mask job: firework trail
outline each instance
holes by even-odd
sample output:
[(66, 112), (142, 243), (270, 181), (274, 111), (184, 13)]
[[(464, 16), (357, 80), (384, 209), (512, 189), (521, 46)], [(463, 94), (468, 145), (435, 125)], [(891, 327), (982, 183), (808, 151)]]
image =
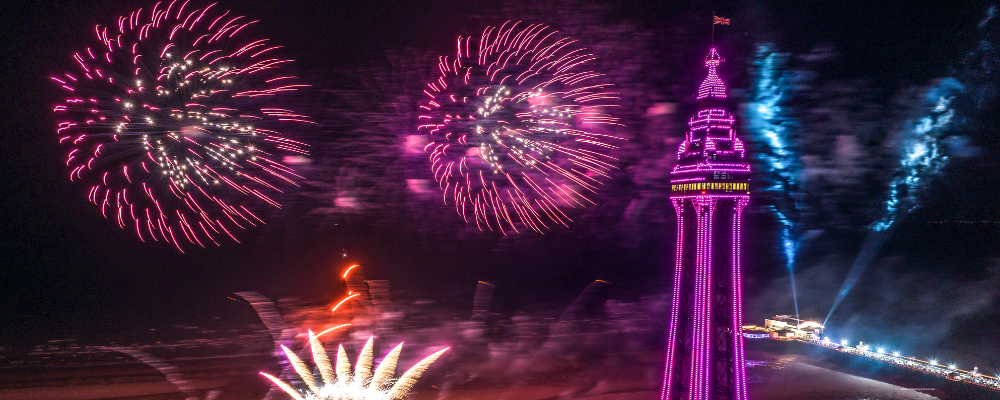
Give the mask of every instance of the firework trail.
[[(280, 377), (287, 379), (292, 377), (292, 365), (288, 364), (284, 356), (288, 347), (298, 348), (296, 345), (301, 333), (304, 337), (305, 329), (294, 322), (286, 322), (295, 318), (282, 314), (272, 300), (258, 292), (248, 291), (233, 293), (250, 304), (270, 334), (274, 348), (273, 354), (279, 361), (281, 368)], [(342, 276), (346, 285), (350, 290), (347, 296), (338, 300), (332, 308), (326, 311), (335, 312), (348, 304), (360, 301), (367, 306), (363, 307), (370, 312), (372, 308), (369, 293), (360, 265), (355, 264), (347, 268)], [(348, 327), (357, 328), (358, 319), (352, 316), (351, 323), (341, 324), (320, 331), (314, 336), (318, 339), (326, 334)], [(280, 396), (280, 388), (272, 387), (265, 396), (265, 399), (274, 399)], [(366, 328), (363, 323), (361, 329)]]
[(587, 63), (597, 59), (584, 49), (574, 46), (575, 41), (539, 24), (519, 28), (520, 23), (507, 22), (499, 27), (487, 27), (479, 37), (458, 37), (454, 56), (439, 57), (440, 76), (424, 90), (425, 98), (419, 102), (420, 114), (418, 130), (430, 136), (424, 150), (430, 154), (431, 170), (442, 191), (445, 204), (451, 201), (467, 223), (472, 217), (480, 230), (500, 230), (502, 234), (528, 229), (540, 232), (556, 224), (566, 226), (571, 220), (562, 210), (594, 204), (587, 196), (596, 192), (602, 178), (608, 178), (617, 160), (606, 153), (617, 146), (611, 143), (621, 139), (605, 132), (613, 125), (623, 126), (606, 112), (619, 100), (608, 84), (598, 82), (603, 75), (586, 69)]
[(322, 380), (318, 382), (306, 364), (292, 351), (283, 347), (288, 359), (307, 388), (304, 396), (285, 381), (263, 372), (260, 373), (296, 400), (400, 400), (405, 398), (416, 382), (429, 367), (434, 362), (450, 348), (445, 348), (425, 358), (412, 367), (397, 379), (393, 379), (403, 343), (396, 346), (380, 363), (374, 370), (373, 337), (369, 339), (359, 357), (353, 374), (343, 345), (339, 346), (335, 364), (331, 365), (328, 355), (316, 336), (309, 332), (309, 338), (312, 356)]
[(114, 27), (94, 26), (97, 42), (72, 56), (75, 70), (50, 78), (64, 89), (67, 97), (53, 109), (60, 118), (57, 130), (59, 143), (70, 148), (65, 162), (71, 179), (88, 182), (88, 199), (100, 207), (102, 214), (115, 220), (122, 229), (134, 230), (140, 240), (166, 241), (183, 252), (181, 241), (204, 247), (226, 236), (238, 242), (233, 231), (264, 223), (254, 209), (264, 204), (281, 208), (274, 195), (301, 178), (289, 167), (306, 157), (305, 144), (282, 136), (281, 130), (312, 123), (309, 118), (282, 107), (279, 98), (307, 85), (296, 83), (296, 78), (279, 72), (280, 67), (292, 61), (271, 56), (282, 47), (271, 45), (267, 39), (250, 39), (249, 31), (256, 22), (209, 5), (198, 10), (176, 0), (156, 3), (151, 9), (140, 9), (119, 18)]
[(755, 154), (767, 165), (763, 170), (771, 175), (767, 178), (772, 183), (762, 188), (777, 197), (777, 205), (773, 206), (775, 215), (782, 226), (780, 241), (790, 278), (795, 313), (799, 314), (794, 272), (795, 266), (795, 258), (801, 246), (801, 236), (798, 222), (792, 218), (798, 214), (798, 204), (792, 192), (796, 190), (799, 170), (798, 154), (790, 147), (790, 137), (795, 121), (786, 115), (783, 103), (791, 90), (788, 77), (782, 72), (787, 55), (774, 52), (771, 44), (758, 45), (756, 59), (757, 73), (753, 100), (747, 107), (751, 130), (754, 134), (757, 141), (763, 144), (763, 149)]
[(163, 375), (172, 384), (185, 394), (187, 400), (197, 400), (199, 397), (196, 389), (190, 381), (184, 378), (182, 373), (180, 373), (177, 367), (169, 364), (140, 350), (123, 347), (101, 347), (104, 349), (125, 354), (141, 362), (154, 368)]
[(963, 66), (951, 76), (937, 80), (923, 95), (914, 116), (903, 125), (898, 140), (900, 149), (896, 171), (888, 185), (888, 197), (883, 204), (880, 218), (870, 225), (868, 234), (824, 322), (828, 320), (857, 282), (891, 235), (898, 222), (919, 206), (931, 180), (940, 173), (949, 160), (947, 149), (948, 140), (954, 138), (953, 129), (958, 123), (976, 119), (977, 107), (957, 108), (957, 101), (960, 97), (973, 105), (982, 106), (996, 95), (995, 84), (997, 78), (995, 65), (998, 58), (995, 45), (998, 36), (996, 24), (989, 25), (996, 12), (996, 6), (991, 6), (977, 26), (981, 36), (978, 47), (966, 55), (962, 61)]
[(472, 319), (476, 321), (483, 321), (487, 318), (492, 301), (493, 292), (495, 291), (496, 287), (495, 282), (489, 282), (479, 281), (476, 288), (472, 312)]
[(398, 337), (398, 333), (395, 328), (398, 318), (394, 316), (390, 293), (390, 286), (388, 280), (367, 280), (367, 291), (373, 313), (374, 331), (386, 340), (394, 340)]
[(924, 103), (921, 108), (924, 116), (914, 121), (909, 121), (902, 132), (902, 148), (896, 174), (888, 184), (888, 198), (885, 202), (881, 218), (869, 226), (869, 231), (855, 260), (824, 322), (824, 325), (836, 309), (858, 281), (890, 236), (897, 222), (918, 206), (927, 186), (927, 182), (938, 175), (949, 159), (943, 152), (943, 140), (949, 132), (954, 122), (955, 111), (951, 105), (955, 97), (963, 90), (963, 86), (955, 78), (946, 78), (926, 92)]
[[(274, 346), (274, 355), (279, 361), (282, 371), (278, 376), (287, 377), (291, 376), (290, 365), (282, 359), (282, 354), (286, 344), (291, 346), (297, 333), (297, 329), (288, 326), (284, 321), (274, 302), (257, 292), (238, 292), (234, 294), (249, 302), (271, 335)], [(271, 388), (266, 394), (264, 399), (276, 399), (280, 392), (275, 388)]]
[(924, 107), (926, 111), (924, 116), (918, 120), (909, 122), (902, 139), (903, 149), (901, 153), (898, 168), (899, 173), (889, 182), (889, 198), (885, 201), (883, 216), (869, 227), (873, 231), (884, 231), (892, 227), (900, 219), (919, 205), (919, 201), (928, 180), (939, 173), (949, 159), (942, 151), (942, 141), (954, 121), (955, 112), (951, 104), (957, 94), (963, 90), (963, 86), (954, 78), (946, 78), (926, 93)]
[(564, 310), (560, 317), (555, 323), (550, 326), (550, 336), (544, 344), (539, 354), (548, 353), (548, 354), (555, 353), (560, 347), (565, 346), (557, 337), (572, 334), (574, 324), (578, 322), (579, 317), (585, 308), (601, 298), (607, 291), (612, 283), (604, 280), (595, 280), (586, 286), (583, 290), (568, 308)]

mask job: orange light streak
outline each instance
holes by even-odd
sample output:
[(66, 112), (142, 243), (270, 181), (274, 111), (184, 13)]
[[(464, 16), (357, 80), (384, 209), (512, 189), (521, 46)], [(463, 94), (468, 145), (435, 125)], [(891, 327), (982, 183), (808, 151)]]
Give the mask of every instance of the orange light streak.
[(356, 264), (354, 265), (353, 265), (346, 270), (343, 276), (343, 279), (346, 279), (350, 271), (357, 267), (361, 266)]
[(334, 312), (345, 302), (361, 294), (359, 293), (357, 294), (355, 294), (351, 295), (344, 299), (339, 302), (331, 311)]

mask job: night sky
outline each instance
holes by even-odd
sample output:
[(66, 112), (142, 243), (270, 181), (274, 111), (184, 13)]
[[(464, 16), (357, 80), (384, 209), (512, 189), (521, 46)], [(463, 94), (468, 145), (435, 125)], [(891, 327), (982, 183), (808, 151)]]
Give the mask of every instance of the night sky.
[[(252, 315), (225, 297), (235, 291), (256, 290), (273, 297), (324, 297), (343, 266), (361, 262), (369, 279), (389, 279), (394, 286), (446, 301), (470, 299), (477, 280), (498, 281), (496, 307), (506, 313), (538, 303), (566, 304), (592, 279), (613, 281), (621, 297), (663, 293), (673, 252), (673, 213), (665, 196), (665, 176), (692, 106), (689, 97), (705, 74), (700, 64), (708, 46), (711, 13), (732, 18), (732, 25), (716, 29), (716, 45), (727, 60), (719, 70), (733, 92), (740, 134), (760, 155), (769, 151), (752, 135), (746, 105), (755, 99), (757, 48), (766, 42), (784, 56), (789, 94), (784, 101), (798, 166), (799, 185), (785, 193), (755, 193), (745, 230), (749, 319), (791, 312), (788, 276), (779, 242), (781, 225), (774, 213), (786, 195), (796, 201), (800, 306), (805, 317), (823, 318), (885, 203), (905, 142), (901, 135), (921, 117), (921, 101), (946, 77), (960, 81), (965, 90), (955, 98), (956, 123), (938, 136), (949, 159), (940, 171), (924, 177), (911, 212), (900, 214), (890, 236), (830, 323), (850, 333), (899, 337), (914, 347), (944, 346), (961, 352), (980, 347), (985, 356), (1000, 361), (998, 314), (1000, 200), (996, 106), (998, 21), (988, 19), (992, 2), (944, 2), (932, 7), (903, 1), (857, 2), (833, 6), (823, 2), (550, 2), (426, 2), (360, 1), (224, 2), (220, 5), (261, 21), (254, 32), (278, 42), (296, 62), (291, 68), (315, 88), (298, 94), (293, 101), (322, 124), (301, 135), (317, 149), (302, 193), (291, 193), (262, 229), (244, 232), (244, 243), (181, 253), (163, 243), (142, 243), (87, 203), (85, 186), (69, 182), (51, 108), (61, 94), (47, 77), (71, 68), (71, 53), (87, 45), (94, 24), (106, 24), (146, 2), (58, 1), (5, 4), (0, 30), (4, 46), (0, 162), (0, 286), (0, 344), (26, 345), (50, 339), (76, 337), (101, 342), (166, 324), (201, 324), (216, 317), (244, 323)], [(405, 156), (403, 147), (422, 82), (432, 77), (433, 57), (450, 51), (456, 35), (473, 34), (511, 18), (544, 23), (573, 34), (603, 60), (599, 64), (622, 89), (628, 144), (623, 167), (591, 207), (567, 228), (503, 238), (465, 226), (451, 208), (406, 192), (406, 178), (429, 176), (426, 166)], [(330, 188), (361, 193), (362, 206), (345, 212), (331, 205)], [(754, 180), (761, 188), (774, 177), (761, 157), (754, 160)], [(676, 103), (678, 113), (653, 117), (647, 110), (659, 103)], [(348, 162), (366, 166), (360, 170), (343, 168)], [(933, 333), (908, 335), (925, 328)]]

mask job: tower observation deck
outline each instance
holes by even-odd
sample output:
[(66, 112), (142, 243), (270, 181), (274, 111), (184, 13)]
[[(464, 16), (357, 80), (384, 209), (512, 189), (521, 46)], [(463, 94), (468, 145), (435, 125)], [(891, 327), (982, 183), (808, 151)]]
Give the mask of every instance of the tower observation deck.
[(666, 364), (661, 400), (747, 399), (745, 363), (742, 331), (741, 246), (742, 213), (749, 201), (749, 181), (750, 171), (743, 142), (736, 135), (734, 118), (728, 107), (727, 87), (716, 72), (723, 59), (713, 47), (704, 61), (709, 73), (697, 90), (699, 109), (689, 120), (689, 129), (677, 151), (678, 160), (671, 173), (671, 200), (677, 216), (676, 253), (671, 311), (668, 328)]

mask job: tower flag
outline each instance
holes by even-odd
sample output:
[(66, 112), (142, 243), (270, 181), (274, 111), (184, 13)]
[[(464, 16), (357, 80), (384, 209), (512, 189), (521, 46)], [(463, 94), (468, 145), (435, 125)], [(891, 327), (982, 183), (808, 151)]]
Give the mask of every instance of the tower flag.
[(716, 24), (729, 25), (730, 25), (730, 20), (729, 18), (725, 18), (719, 17), (714, 15), (714, 11), (713, 13), (713, 19), (712, 34), (711, 38), (712, 48), (714, 48), (714, 27)]

